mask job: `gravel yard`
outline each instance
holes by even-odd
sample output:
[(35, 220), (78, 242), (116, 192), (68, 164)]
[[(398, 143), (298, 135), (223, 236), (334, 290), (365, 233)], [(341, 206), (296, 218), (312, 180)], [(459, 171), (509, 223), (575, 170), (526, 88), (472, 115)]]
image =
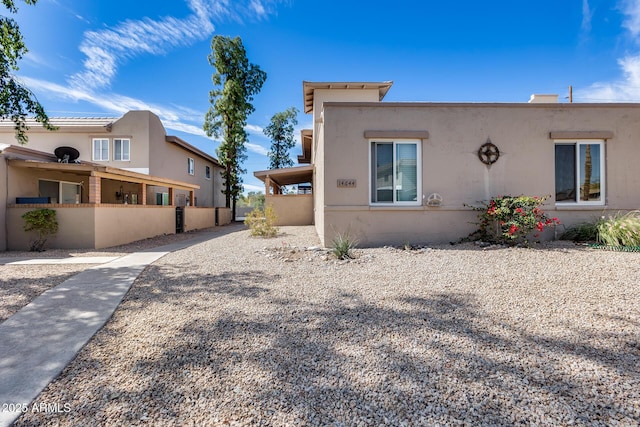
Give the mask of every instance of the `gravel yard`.
[(142, 273), (110, 320), (55, 381), (36, 399), (36, 405), (58, 404), (61, 411), (25, 413), (15, 425), (438, 425), (639, 425), (640, 416), (640, 253), (608, 252), (560, 243), (538, 249), (478, 247), (472, 244), (419, 249), (377, 248), (357, 250), (355, 261), (336, 261), (326, 252), (312, 247), (318, 243), (313, 227), (282, 227), (280, 236), (267, 240), (249, 237), (246, 230), (226, 234), (161, 258)]
[(80, 249), (69, 250), (61, 249), (48, 249), (42, 252), (16, 251), (0, 252), (0, 323), (28, 304), (42, 293), (62, 283), (74, 275), (95, 265), (89, 264), (67, 264), (59, 265), (43, 264), (21, 265), (3, 265), (2, 260), (9, 262), (16, 259), (85, 257), (94, 256), (115, 257), (191, 238), (201, 231), (211, 231), (209, 229), (196, 232), (159, 236), (115, 247), (100, 250)]
[(7, 319), (42, 293), (49, 289), (54, 287), (76, 274), (91, 266), (92, 265), (49, 265), (45, 267), (29, 265), (0, 265), (0, 323)]

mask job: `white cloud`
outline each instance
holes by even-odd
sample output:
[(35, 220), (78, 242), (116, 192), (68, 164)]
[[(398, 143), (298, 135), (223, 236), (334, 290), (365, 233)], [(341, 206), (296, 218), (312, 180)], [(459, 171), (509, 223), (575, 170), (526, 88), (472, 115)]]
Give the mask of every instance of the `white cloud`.
[[(180, 106), (169, 107), (156, 104), (151, 104), (141, 100), (121, 95), (109, 93), (98, 94), (88, 91), (72, 88), (42, 80), (25, 77), (20, 80), (33, 91), (42, 91), (59, 98), (63, 98), (73, 102), (83, 101), (97, 106), (110, 113), (122, 115), (131, 110), (149, 110), (158, 115), (166, 129), (170, 129), (201, 137), (207, 137), (202, 127), (202, 122), (204, 118), (204, 113)], [(269, 150), (258, 144), (246, 143), (247, 150), (260, 155), (266, 156)], [(254, 125), (247, 125), (248, 128), (257, 129), (262, 129)]]
[(175, 121), (164, 119), (161, 115), (160, 117), (163, 123), (166, 128), (169, 129), (175, 130), (189, 134), (203, 137), (207, 137), (201, 126), (196, 126), (198, 125), (186, 123), (182, 121)]
[(248, 191), (260, 192), (264, 193), (265, 189), (264, 185), (260, 186), (259, 185), (255, 185), (243, 183), (243, 189), (245, 193), (250, 192)]
[(250, 0), (248, 4), (226, 0), (187, 0), (188, 7), (193, 13), (185, 18), (166, 17), (159, 19), (146, 18), (138, 20), (126, 20), (111, 28), (86, 32), (79, 48), (86, 56), (83, 70), (71, 76), (69, 80), (70, 85), (75, 88), (89, 88), (96, 89), (108, 87), (117, 73), (118, 65), (130, 58), (143, 54), (160, 55), (180, 46), (188, 46), (209, 36), (214, 30), (213, 20), (226, 17), (238, 20), (245, 16), (261, 19), (271, 11), (260, 0)]
[[(21, 78), (25, 85), (35, 92), (43, 92), (50, 96), (74, 102), (88, 102), (111, 114), (122, 115), (131, 110), (149, 110), (158, 115), (166, 128), (201, 137), (207, 137), (202, 128), (205, 111), (198, 111), (180, 106), (169, 106), (150, 103), (134, 98), (105, 91), (116, 74), (118, 66), (124, 60), (143, 53), (155, 55), (163, 54), (172, 48), (183, 46), (208, 36), (214, 29), (212, 20), (226, 17), (237, 20), (246, 15), (261, 18), (272, 11), (267, 6), (276, 3), (281, 0), (245, 0), (241, 2), (228, 0), (185, 0), (193, 14), (182, 20), (170, 17), (155, 21), (148, 18), (141, 20), (127, 20), (110, 29), (87, 32), (79, 48), (87, 55), (84, 69), (71, 77), (68, 85), (26, 77)], [(247, 143), (247, 150), (266, 157), (268, 150), (259, 144)], [(247, 131), (262, 135), (264, 128), (250, 124), (246, 126)], [(35, 63), (42, 60), (33, 55), (30, 59)]]
[[(616, 80), (607, 82), (597, 82), (585, 89), (574, 91), (574, 98), (579, 101), (590, 102), (640, 102), (640, 53), (632, 53), (618, 60), (618, 64), (622, 73), (621, 77)], [(640, 0), (623, 0), (621, 3), (621, 9), (625, 17), (622, 24), (624, 28), (628, 30), (631, 36), (635, 39), (640, 35)]]
[(622, 3), (622, 10), (624, 15), (626, 15), (622, 25), (630, 32), (633, 37), (636, 37), (640, 32), (640, 0), (624, 0)]
[(82, 16), (78, 14), (73, 15), (79, 20), (84, 22), (88, 24), (91, 22)]
[(589, 1), (587, 0), (583, 0), (582, 9), (582, 20), (581, 27), (583, 32), (588, 33), (591, 31), (592, 12), (589, 5)]
[(256, 0), (252, 0), (250, 4), (250, 6), (258, 16), (263, 16), (267, 14), (263, 5), (260, 1)]
[(576, 99), (588, 102), (640, 102), (640, 54), (633, 56), (628, 56), (618, 61), (623, 74), (622, 78), (617, 81), (611, 82), (603, 82), (595, 83), (585, 90), (576, 91)]
[(50, 67), (50, 65), (42, 56), (31, 51), (29, 51), (24, 55), (23, 59), (27, 62), (29, 62), (37, 66), (44, 67)]
[(269, 150), (260, 145), (248, 142), (244, 144), (246, 145), (248, 151), (254, 152), (254, 153), (266, 156), (268, 155)]
[(95, 93), (85, 90), (72, 88), (46, 81), (24, 77), (20, 79), (32, 90), (46, 92), (50, 95), (74, 102), (84, 101), (94, 105), (108, 112), (121, 115), (131, 110), (148, 110), (158, 114), (166, 128), (172, 129), (199, 136), (206, 136), (201, 127), (183, 120), (184, 117), (200, 117), (204, 118), (204, 114), (184, 107), (168, 107), (150, 103), (130, 97), (111, 93)]
[(249, 132), (253, 132), (258, 134), (263, 135), (263, 128), (259, 126), (255, 125), (248, 124), (245, 126), (245, 130)]

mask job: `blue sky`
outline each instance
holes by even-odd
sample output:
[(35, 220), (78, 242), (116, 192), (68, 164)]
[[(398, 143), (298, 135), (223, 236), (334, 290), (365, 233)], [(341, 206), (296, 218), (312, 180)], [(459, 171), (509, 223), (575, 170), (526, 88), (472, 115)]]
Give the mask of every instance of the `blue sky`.
[[(248, 120), (249, 139), (244, 190), (264, 190), (252, 171), (267, 169), (270, 141), (262, 133), (272, 115), (293, 105), (302, 111), (302, 81), (395, 81), (385, 101), (526, 102), (532, 93), (559, 93), (562, 102), (567, 102), (569, 84), (573, 86), (574, 102), (640, 102), (640, 0), (607, 0), (465, 1), (398, 0), (391, 2), (272, 0), (40, 0), (34, 7), (19, 2), (17, 19), (30, 52), (22, 59), (18, 76), (32, 89), (51, 117), (68, 116), (118, 116), (131, 109), (150, 109), (159, 115), (169, 132), (214, 155), (218, 142), (203, 135), (202, 122), (209, 105), (208, 97), (213, 69), (207, 62), (212, 35), (241, 36), (250, 60), (268, 73), (264, 87), (254, 100), (255, 112)], [(311, 127), (311, 116), (299, 113), (299, 129)], [(292, 158), (301, 152), (299, 146), (292, 150)]]

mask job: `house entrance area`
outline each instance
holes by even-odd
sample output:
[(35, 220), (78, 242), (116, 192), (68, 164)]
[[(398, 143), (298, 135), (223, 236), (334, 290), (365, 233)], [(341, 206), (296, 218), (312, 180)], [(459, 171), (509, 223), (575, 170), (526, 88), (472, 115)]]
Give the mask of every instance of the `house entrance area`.
[[(313, 165), (303, 166), (254, 172), (254, 176), (265, 183), (265, 206), (272, 206), (277, 216), (276, 225), (312, 225), (314, 222), (314, 207), (312, 183), (313, 177)], [(296, 185), (303, 190), (295, 194), (283, 194), (282, 188), (290, 185)]]

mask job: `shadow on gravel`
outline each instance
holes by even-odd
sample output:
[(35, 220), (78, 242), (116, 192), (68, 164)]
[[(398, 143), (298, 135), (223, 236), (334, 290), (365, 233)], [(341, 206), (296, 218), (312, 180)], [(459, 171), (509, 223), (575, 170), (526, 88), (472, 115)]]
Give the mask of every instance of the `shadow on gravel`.
[[(91, 368), (99, 377), (105, 369), (87, 355), (62, 375), (58, 387), (75, 409), (98, 423), (138, 424), (144, 422), (167, 424), (298, 425), (430, 425), (438, 424), (487, 425), (608, 425), (612, 424), (633, 425), (640, 423), (640, 356), (638, 331), (634, 329), (606, 335), (577, 330), (574, 341), (535, 335), (487, 315), (470, 294), (446, 293), (396, 300), (391, 310), (387, 304), (369, 303), (356, 294), (340, 293), (328, 302), (305, 302), (291, 298), (270, 299), (270, 283), (280, 278), (257, 271), (211, 275), (186, 274), (177, 277), (173, 271), (146, 271), (149, 277), (159, 277), (151, 286), (158, 291), (149, 298), (149, 288), (137, 287), (123, 308), (131, 311), (156, 302), (171, 303), (178, 310), (181, 295), (189, 291), (203, 296), (202, 305), (185, 309), (215, 309), (215, 300), (226, 302), (214, 319), (189, 321), (174, 333), (160, 354), (136, 361), (122, 376), (142, 379), (132, 385), (112, 379), (91, 384), (73, 385), (73, 370)], [(28, 425), (51, 415), (27, 414), (17, 425)], [(260, 310), (242, 310), (243, 304), (255, 304)], [(112, 402), (107, 411), (103, 408), (105, 399)], [(161, 329), (163, 320), (154, 321)]]
[[(38, 296), (52, 287), (52, 286), (42, 283), (43, 279), (35, 278), (22, 278), (8, 279), (0, 278), (0, 323), (6, 320)], [(61, 274), (52, 274), (47, 277), (48, 282), (54, 284), (58, 284), (79, 273), (75, 271)], [(17, 301), (16, 303), (2, 302), (4, 301)], [(0, 267), (1, 272), (2, 266)]]
[(267, 285), (271, 282), (280, 278), (280, 276), (259, 271), (225, 272), (218, 274), (194, 274), (189, 272), (190, 265), (176, 265), (169, 267), (163, 267), (155, 265), (149, 265), (139, 279), (140, 283), (133, 287), (125, 297), (125, 301), (142, 299), (148, 302), (155, 302), (180, 303), (189, 294), (201, 294), (205, 296), (211, 294), (218, 294), (238, 297), (255, 298), (268, 291)]

